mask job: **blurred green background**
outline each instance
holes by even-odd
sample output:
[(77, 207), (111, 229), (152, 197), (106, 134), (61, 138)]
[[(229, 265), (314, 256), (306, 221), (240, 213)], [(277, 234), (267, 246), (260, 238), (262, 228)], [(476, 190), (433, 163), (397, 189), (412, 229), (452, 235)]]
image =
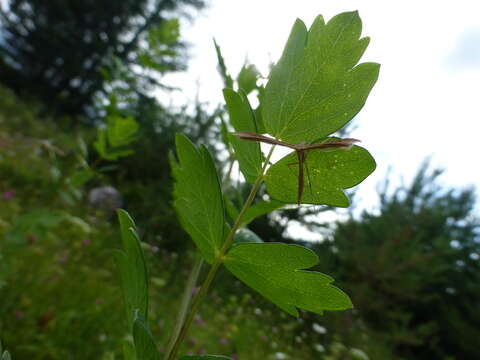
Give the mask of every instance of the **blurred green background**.
[[(216, 157), (228, 203), (236, 204), (249, 188), (233, 175), (220, 131), (225, 109), (197, 102), (181, 108), (166, 105), (154, 95), (158, 88), (173, 97), (175, 92), (161, 81), (165, 74), (186, 69), (189, 46), (182, 40), (181, 19), (200, 16), (206, 4), (201, 0), (46, 1), (34, 0), (12, 0), (3, 4), (0, 22), (0, 339), (15, 359), (121, 359), (121, 343), (127, 335), (118, 272), (113, 262), (113, 250), (119, 247), (119, 233), (113, 210), (117, 205), (126, 208), (138, 224), (147, 257), (151, 283), (151, 327), (160, 345), (166, 343), (195, 254), (193, 244), (180, 227), (172, 206), (172, 181), (168, 157), (177, 131), (187, 134), (195, 143), (205, 143)], [(480, 236), (474, 188), (449, 188), (438, 179), (443, 171), (432, 168), (426, 160), (411, 183), (391, 188), (388, 176), (378, 187), (378, 206), (373, 210), (353, 209), (336, 217), (333, 222), (324, 222), (325, 207), (287, 208), (257, 219), (248, 227), (265, 241), (298, 242), (315, 250), (321, 259), (317, 269), (334, 277), (337, 285), (351, 295), (355, 309), (321, 316), (303, 312), (299, 319), (289, 317), (225, 272), (216, 279), (215, 288), (202, 306), (183, 350), (194, 353), (221, 353), (240, 360), (281, 359), (416, 359), (467, 360), (480, 358), (477, 342), (480, 337)], [(321, 243), (290, 237), (287, 224), (292, 220), (321, 235)], [(252, 93), (258, 91), (254, 66), (247, 64), (237, 81), (251, 84)]]

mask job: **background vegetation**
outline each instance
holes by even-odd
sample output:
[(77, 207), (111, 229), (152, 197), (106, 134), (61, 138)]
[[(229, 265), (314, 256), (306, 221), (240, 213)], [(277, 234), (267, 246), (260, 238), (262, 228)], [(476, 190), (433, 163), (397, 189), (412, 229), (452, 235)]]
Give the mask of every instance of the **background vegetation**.
[[(127, 334), (117, 270), (111, 252), (119, 246), (118, 226), (112, 215), (112, 204), (121, 201), (139, 223), (146, 252), (151, 280), (151, 325), (158, 342), (165, 345), (195, 251), (172, 210), (172, 184), (168, 156), (176, 132), (186, 133), (195, 143), (205, 143), (217, 155), (231, 204), (244, 192), (244, 183), (232, 180), (221, 139), (222, 108), (209, 112), (204, 104), (193, 104), (187, 109), (166, 108), (158, 103), (151, 91), (162, 84), (162, 74), (185, 68), (187, 51), (182, 41), (179, 17), (194, 16), (205, 4), (198, 0), (90, 1), (12, 1), (0, 18), (0, 217), (0, 339), (15, 359), (121, 359), (121, 342)], [(479, 221), (474, 212), (475, 200), (474, 188), (452, 189), (440, 183), (440, 173), (425, 163), (411, 184), (392, 189), (387, 178), (379, 188), (377, 208), (329, 225), (309, 216), (326, 210), (320, 207), (281, 210), (253, 221), (250, 228), (265, 241), (300, 242), (315, 249), (321, 260), (320, 271), (330, 274), (352, 296), (355, 310), (320, 316), (304, 313), (298, 320), (280, 312), (225, 272), (216, 279), (217, 285), (196, 320), (184, 351), (195, 353), (223, 353), (242, 360), (269, 359), (479, 359), (480, 353), (475, 341), (480, 338), (480, 316), (476, 310), (480, 301), (480, 254)], [(135, 136), (103, 153), (98, 148), (102, 124), (125, 124), (133, 118), (138, 126)], [(288, 221), (294, 219), (323, 234), (325, 241), (316, 244), (290, 238), (285, 231)], [(106, 185), (115, 188), (121, 196), (94, 201), (87, 194)], [(246, 70), (237, 81), (250, 81)], [(235, 81), (223, 71), (225, 81)]]

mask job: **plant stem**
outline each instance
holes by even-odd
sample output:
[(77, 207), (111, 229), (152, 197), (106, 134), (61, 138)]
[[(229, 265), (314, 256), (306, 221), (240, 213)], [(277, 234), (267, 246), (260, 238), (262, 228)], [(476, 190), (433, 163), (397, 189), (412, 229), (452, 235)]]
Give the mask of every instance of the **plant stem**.
[(166, 360), (174, 360), (183, 341), (191, 325), (200, 303), (203, 297), (208, 291), (218, 271), (224, 260), (225, 255), (233, 243), (235, 234), (239, 227), (240, 227), (245, 213), (252, 203), (259, 189), (264, 177), (265, 171), (267, 167), (275, 146), (272, 146), (265, 160), (263, 167), (252, 188), (249, 195), (240, 212), (220, 251), (215, 258), (203, 283), (198, 292), (193, 299), (190, 311), (184, 321), (180, 331), (173, 345), (171, 352), (167, 355)]
[(166, 349), (165, 358), (167, 360), (180, 333), (182, 324), (184, 323), (191, 301), (192, 295), (200, 273), (201, 268), (204, 262), (204, 261), (200, 254), (197, 252), (195, 262), (193, 266), (187, 281), (187, 284), (184, 290), (180, 307), (170, 339)]

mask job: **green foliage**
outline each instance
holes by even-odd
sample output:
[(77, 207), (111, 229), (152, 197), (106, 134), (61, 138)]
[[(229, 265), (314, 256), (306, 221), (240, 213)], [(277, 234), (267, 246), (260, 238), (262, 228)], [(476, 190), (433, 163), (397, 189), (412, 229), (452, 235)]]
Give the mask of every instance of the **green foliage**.
[[(101, 158), (112, 161), (117, 160), (121, 157), (125, 157), (134, 153), (134, 151), (128, 147), (132, 142), (138, 139), (139, 124), (131, 117), (123, 117), (116, 115), (111, 115), (107, 118), (106, 129), (99, 130), (97, 139), (94, 145)], [(85, 175), (88, 176), (88, 171)]]
[(141, 50), (138, 56), (140, 65), (146, 68), (154, 70), (162, 73), (172, 69), (172, 65), (177, 61), (178, 51), (176, 48), (179, 43), (180, 33), (180, 26), (178, 18), (173, 18), (175, 19), (164, 20), (164, 22), (148, 30), (147, 39), (148, 48)]
[(246, 227), (242, 227), (237, 231), (235, 235), (234, 242), (235, 244), (244, 243), (263, 243), (263, 240), (258, 237), (254, 232), (250, 230)]
[(151, 332), (141, 315), (137, 312), (135, 315), (135, 318), (133, 322), (133, 336), (135, 345), (136, 357), (139, 360), (160, 360), (160, 355), (155, 344), (152, 333)]
[(239, 74), (238, 73), (237, 81), (239, 89), (240, 89), (247, 94), (251, 93), (253, 90), (257, 88), (257, 80), (260, 76), (260, 74), (256, 67), (252, 64), (244, 64)]
[(355, 66), (361, 57), (369, 42), (369, 38), (360, 38), (362, 24), (357, 12), (338, 14), (325, 24), (322, 16), (317, 16), (309, 31), (301, 20), (296, 21), (279, 62), (273, 68), (266, 86), (262, 104), (262, 118), (268, 133), (273, 136), (290, 143), (310, 142), (327, 136), (340, 128), (353, 118), (363, 106), (370, 91), (378, 77), (379, 65), (374, 63), (365, 63)]
[[(63, 114), (74, 115), (85, 114), (93, 121), (97, 120), (98, 114), (92, 107), (103, 107), (104, 100), (109, 97), (112, 83), (116, 80), (131, 93), (146, 94), (152, 86), (158, 84), (157, 75), (184, 67), (183, 54), (184, 44), (178, 39), (179, 29), (176, 13), (188, 14), (187, 8), (203, 8), (203, 0), (127, 0), (115, 3), (105, 0), (87, 0), (68, 4), (62, 1), (11, 0), (0, 13), (0, 28), (3, 40), (0, 46), (0, 82), (20, 93), (41, 99), (50, 109)], [(132, 74), (131, 81), (126, 84), (125, 77), (114, 74), (115, 62)]]
[(297, 245), (289, 245), (276, 243), (268, 244), (241, 244), (234, 246), (228, 253), (224, 264), (233, 274), (291, 315), (298, 316), (298, 308), (322, 314), (324, 310), (342, 310), (353, 307), (347, 295), (330, 284), (334, 280), (326, 275), (317, 272), (305, 271), (300, 270), (312, 267), (318, 263), (318, 258), (312, 251)]
[(360, 316), (376, 338), (393, 349), (395, 354), (393, 358), (418, 359), (441, 359), (445, 358), (474, 359), (480, 356), (479, 348), (474, 345), (480, 334), (477, 324), (480, 320), (476, 307), (480, 300), (480, 264), (478, 260), (480, 249), (478, 238), (480, 231), (480, 222), (475, 213), (475, 195), (473, 189), (455, 189), (442, 186), (438, 178), (442, 171), (431, 170), (426, 162), (419, 170), (412, 184), (389, 190), (387, 181), (380, 193), (380, 205), (378, 210), (363, 212), (359, 218), (352, 218), (345, 222), (338, 222), (331, 240), (317, 246), (321, 261), (327, 268), (338, 273), (338, 280), (342, 287), (349, 290)]
[(217, 43), (215, 39), (214, 40), (214, 44), (217, 56), (219, 71), (223, 79), (225, 88), (228, 88), (233, 89), (233, 80), (231, 76), (229, 74), (223, 57), (221, 51), (220, 47)]
[(180, 358), (180, 360), (232, 360), (231, 358), (223, 356), (213, 355), (194, 355), (192, 356), (188, 355)]
[(375, 162), (366, 149), (354, 145), (351, 150), (343, 150), (339, 149), (326, 151), (318, 149), (309, 151), (304, 164), (299, 165), (296, 153), (292, 153), (286, 156), (269, 168), (266, 177), (267, 192), (275, 199), (289, 203), (297, 203), (298, 175), (298, 167), (303, 165), (306, 172), (302, 202), (308, 204), (322, 204), (340, 207), (347, 207), (349, 203), (348, 197), (344, 194), (343, 190), (357, 185), (373, 172), (376, 166)]
[(186, 136), (177, 134), (176, 146), (179, 163), (173, 166), (173, 172), (176, 180), (175, 189), (175, 200), (174, 204), (183, 226), (195, 242), (206, 261), (211, 262), (217, 255), (223, 243), (224, 237), (224, 227), (225, 223), (223, 203), (219, 181), (212, 157), (203, 145), (198, 151)]
[(7, 350), (3, 351), (1, 341), (0, 342), (0, 360), (11, 360), (11, 357), (8, 351)]
[(35, 209), (26, 214), (16, 217), (9, 230), (5, 235), (5, 240), (11, 243), (11, 244), (22, 245), (26, 243), (29, 236), (42, 237), (46, 235), (51, 229), (59, 224), (63, 220), (62, 217), (57, 215), (46, 209)]
[(284, 206), (285, 204), (282, 202), (274, 200), (268, 201), (260, 201), (254, 204), (247, 209), (242, 220), (242, 225), (247, 225), (256, 218), (263, 215), (267, 214)]
[(128, 214), (123, 210), (118, 210), (117, 212), (120, 224), (122, 238), (123, 250), (116, 253), (116, 261), (120, 271), (126, 311), (127, 321), (130, 328), (137, 319), (141, 323), (143, 319), (148, 319), (148, 286), (147, 271), (143, 252), (134, 222)]
[[(229, 116), (230, 122), (236, 131), (242, 131), (257, 132), (257, 129), (254, 114), (249, 104), (248, 99), (242, 92), (238, 93), (227, 87), (223, 92)], [(228, 139), (235, 152), (241, 170), (246, 180), (253, 184), (262, 170), (262, 155), (259, 144), (254, 142), (246, 142), (239, 139), (235, 136), (229, 134)]]

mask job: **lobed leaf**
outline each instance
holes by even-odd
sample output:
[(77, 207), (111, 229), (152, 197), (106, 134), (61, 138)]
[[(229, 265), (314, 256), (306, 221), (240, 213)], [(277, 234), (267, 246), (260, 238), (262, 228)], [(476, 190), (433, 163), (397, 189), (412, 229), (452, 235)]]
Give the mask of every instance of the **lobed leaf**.
[(349, 298), (343, 291), (331, 285), (334, 279), (322, 273), (302, 270), (318, 264), (318, 258), (314, 252), (306, 248), (296, 245), (290, 245), (278, 243), (245, 243), (234, 246), (228, 253), (224, 263), (228, 270), (242, 281), (291, 315), (298, 316), (298, 308), (321, 314), (325, 310), (342, 310), (353, 307)]
[[(240, 140), (236, 136), (229, 134), (228, 138), (234, 149), (241, 170), (246, 180), (253, 184), (262, 170), (262, 154), (260, 148), (260, 144), (256, 142), (248, 142)], [(250, 107), (247, 97), (240, 94), (231, 89), (227, 88), (223, 91), (231, 123), (236, 131), (244, 131), (257, 132), (253, 111)]]
[(123, 251), (119, 251), (115, 252), (115, 260), (120, 270), (122, 287), (127, 316), (127, 320), (130, 329), (133, 325), (134, 316), (137, 311), (143, 318), (148, 318), (148, 285), (147, 270), (143, 252), (133, 219), (129, 215), (125, 210), (119, 209), (117, 213), (120, 225), (122, 239)]
[(177, 133), (176, 140), (176, 147), (179, 163), (171, 166), (176, 180), (174, 188), (174, 205), (183, 227), (191, 237), (199, 249), (206, 261), (211, 263), (216, 254), (222, 246), (224, 238), (224, 208), (220, 184), (212, 158), (207, 149), (203, 146), (198, 150), (186, 136)]
[(281, 58), (272, 70), (263, 96), (262, 115), (267, 132), (274, 137), (290, 143), (310, 142), (327, 136), (342, 127), (360, 111), (377, 79), (379, 71), (379, 63), (365, 63), (355, 66), (363, 54), (369, 42), (369, 38), (360, 38), (362, 24), (357, 12), (347, 12), (337, 15), (325, 24), (322, 16), (317, 17), (308, 31), (304, 23), (300, 19), (295, 22)]
[[(301, 203), (345, 207), (349, 206), (349, 200), (343, 190), (354, 186), (362, 181), (375, 170), (376, 164), (372, 156), (363, 147), (354, 146), (349, 150), (336, 149), (324, 150), (317, 149), (308, 151), (304, 167), (304, 189)], [(288, 203), (297, 203), (298, 185), (298, 163), (297, 154), (293, 152), (283, 158), (268, 169), (266, 176), (266, 190), (272, 198)]]
[(284, 203), (276, 200), (269, 201), (260, 201), (254, 204), (247, 209), (242, 219), (242, 224), (247, 225), (256, 218), (267, 214), (284, 206)]

